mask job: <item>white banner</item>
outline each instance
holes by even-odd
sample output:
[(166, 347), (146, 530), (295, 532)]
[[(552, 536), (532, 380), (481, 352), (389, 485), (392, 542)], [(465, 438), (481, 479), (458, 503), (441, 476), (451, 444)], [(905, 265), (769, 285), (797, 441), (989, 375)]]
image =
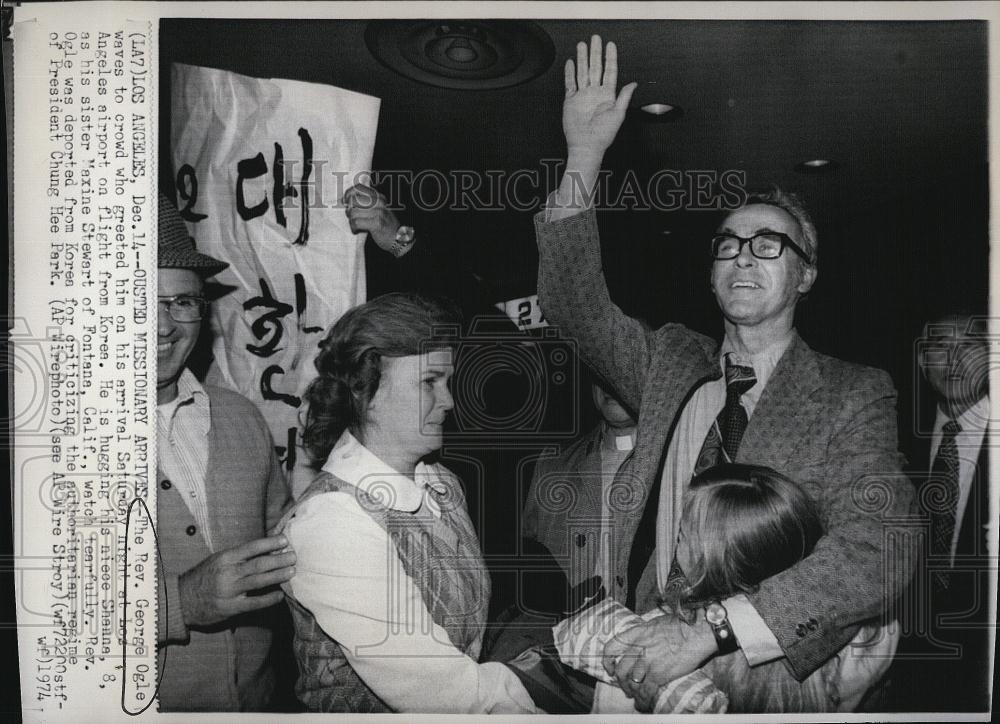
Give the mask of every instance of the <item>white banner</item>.
[(293, 455), (301, 396), (315, 372), (312, 361), (323, 333), (343, 312), (365, 300), (364, 236), (352, 234), (338, 196), (363, 172), (370, 170), (380, 104), (379, 99), (325, 85), (290, 80), (253, 78), (222, 70), (177, 64), (172, 69), (171, 140), (178, 204), (200, 251), (230, 263), (215, 279), (230, 290), (212, 302), (213, 353), (222, 383), (256, 402), (269, 422), (276, 444)]

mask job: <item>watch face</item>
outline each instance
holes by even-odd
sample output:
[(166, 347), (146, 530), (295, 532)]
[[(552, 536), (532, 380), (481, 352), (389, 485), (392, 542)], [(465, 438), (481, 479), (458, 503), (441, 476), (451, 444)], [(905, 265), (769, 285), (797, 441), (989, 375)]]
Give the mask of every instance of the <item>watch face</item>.
[(401, 226), (397, 231), (395, 239), (396, 243), (405, 246), (413, 242), (415, 237), (415, 229), (410, 226)]
[(710, 603), (706, 608), (706, 620), (714, 626), (720, 625), (726, 622), (727, 618), (727, 611), (720, 603)]

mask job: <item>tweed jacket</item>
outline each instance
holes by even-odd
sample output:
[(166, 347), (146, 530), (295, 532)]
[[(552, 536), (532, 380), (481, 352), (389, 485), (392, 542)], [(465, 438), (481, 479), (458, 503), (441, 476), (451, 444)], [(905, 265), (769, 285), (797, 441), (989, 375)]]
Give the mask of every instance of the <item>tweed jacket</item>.
[[(157, 536), (162, 565), (158, 601), (158, 659), (161, 678), (159, 692), (161, 711), (259, 711), (266, 708), (274, 686), (274, 676), (268, 660), (272, 637), (269, 610), (250, 612), (207, 629), (193, 630), (184, 625), (177, 578), (212, 554), (186, 504), (163, 472), (157, 469)], [(205, 385), (211, 409), (206, 487), (212, 528), (211, 535), (217, 552), (266, 536), (268, 529), (278, 522), (289, 498), (269, 429), (256, 407), (244, 397), (226, 389)]]
[[(522, 519), (522, 536), (543, 543), (565, 572), (570, 588), (595, 575), (594, 550), (600, 543), (602, 508), (602, 474), (601, 441), (604, 424), (599, 424), (582, 437), (571, 443), (567, 449), (557, 456), (540, 458), (536, 464)], [(617, 506), (609, 506), (612, 513), (618, 510)], [(621, 525), (622, 520), (615, 520), (612, 525)]]
[[(913, 514), (913, 488), (901, 472), (902, 456), (897, 452), (896, 394), (887, 373), (818, 354), (796, 335), (775, 369), (752, 415), (737, 456), (738, 461), (771, 466), (796, 480), (819, 507), (826, 534), (809, 558), (765, 581), (750, 600), (776, 638), (795, 677), (802, 681), (852, 639), (861, 621), (880, 615), (910, 578), (912, 556), (899, 554), (905, 532), (893, 524)], [(620, 398), (639, 413), (635, 452), (619, 471), (616, 481), (634, 487), (635, 510), (616, 531), (616, 577), (626, 577), (629, 553), (642, 511), (654, 480), (662, 474), (667, 442), (689, 397), (703, 382), (721, 377), (717, 342), (674, 323), (649, 332), (612, 303), (602, 272), (599, 234), (593, 210), (551, 223), (535, 218), (540, 257), (538, 291), (547, 318), (578, 342), (581, 354), (615, 386)], [(645, 608), (641, 589), (638, 608)]]

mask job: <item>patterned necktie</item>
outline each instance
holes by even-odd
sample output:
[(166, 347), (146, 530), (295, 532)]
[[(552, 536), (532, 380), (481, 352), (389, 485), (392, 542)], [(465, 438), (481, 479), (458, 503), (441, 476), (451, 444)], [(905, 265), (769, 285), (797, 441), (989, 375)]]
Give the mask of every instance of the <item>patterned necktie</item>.
[(732, 462), (735, 458), (748, 423), (748, 415), (740, 400), (741, 396), (758, 382), (752, 367), (735, 364), (733, 353), (727, 353), (725, 372), (727, 393), (725, 404), (709, 431), (697, 459), (693, 473), (697, 475), (710, 467), (721, 463)]
[[(956, 523), (957, 507), (959, 492), (959, 461), (956, 437), (961, 431), (960, 425), (953, 420), (948, 420), (943, 427), (941, 441), (933, 464), (930, 478), (926, 483), (934, 487), (934, 506), (931, 512), (931, 542), (933, 555), (948, 557), (950, 564), (951, 545)], [(934, 575), (935, 583), (941, 588), (948, 588), (948, 578), (946, 574), (939, 572)]]

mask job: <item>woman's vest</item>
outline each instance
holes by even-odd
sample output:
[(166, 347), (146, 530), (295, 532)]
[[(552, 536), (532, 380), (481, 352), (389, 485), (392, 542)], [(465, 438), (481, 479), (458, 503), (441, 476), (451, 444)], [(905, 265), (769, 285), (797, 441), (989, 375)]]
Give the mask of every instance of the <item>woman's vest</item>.
[[(354, 495), (362, 508), (387, 534), (393, 543), (405, 571), (417, 586), (433, 621), (446, 631), (453, 645), (472, 659), (478, 660), (485, 626), (490, 592), (490, 581), (475, 532), (465, 508), (465, 501), (457, 480), (447, 474), (440, 477), (448, 491), (442, 492), (427, 488), (441, 509), (441, 517), (419, 516), (385, 507), (357, 488), (325, 472), (311, 484), (275, 529), (279, 534), (295, 515), (298, 506), (314, 495), (339, 491)], [(291, 596), (286, 596), (295, 626), (294, 650), (299, 669), (296, 694), (310, 711), (375, 713), (392, 711), (358, 675), (350, 665), (340, 645), (319, 626), (313, 615)], [(427, 682), (427, 686), (447, 686), (448, 682)], [(331, 527), (337, 525), (337, 520), (330, 520)]]

